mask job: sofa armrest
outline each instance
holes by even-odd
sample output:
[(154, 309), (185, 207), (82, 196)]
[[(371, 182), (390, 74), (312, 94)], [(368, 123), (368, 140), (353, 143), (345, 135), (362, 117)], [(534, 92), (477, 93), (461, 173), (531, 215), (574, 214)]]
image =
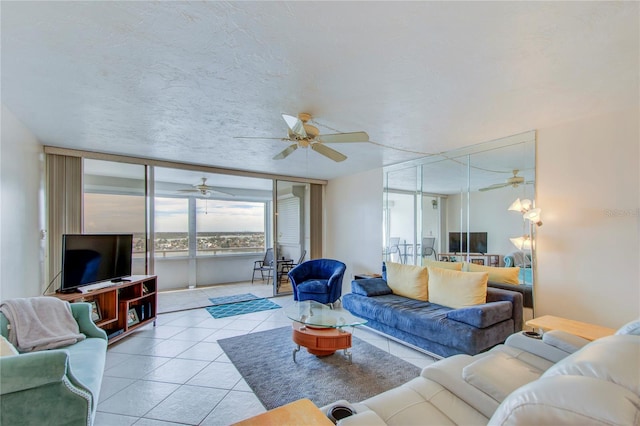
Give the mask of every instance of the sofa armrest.
[(523, 297), (521, 293), (514, 291), (500, 289), (491, 287), (487, 287), (486, 303), (501, 301), (507, 301), (512, 303), (512, 316), (514, 323), (514, 332), (522, 331), (523, 326)]
[(511, 302), (503, 301), (465, 307), (453, 310), (447, 313), (447, 318), (456, 321), (464, 323), (477, 328), (485, 328), (506, 320), (511, 319), (513, 310)]
[(52, 383), (59, 382), (67, 375), (69, 355), (66, 350), (48, 350), (21, 354), (20, 355), (0, 357), (0, 394), (6, 394), (31, 389)]
[(101, 338), (107, 341), (107, 336), (106, 332), (95, 325), (91, 318), (91, 305), (88, 303), (81, 302), (70, 304), (73, 317), (77, 322), (79, 326), (79, 331), (88, 337)]
[(388, 424), (373, 411), (369, 410), (345, 418), (337, 422), (337, 426), (385, 426)]
[(563, 359), (570, 354), (570, 353), (551, 345), (547, 344), (543, 340), (529, 337), (524, 335), (523, 333), (515, 333), (508, 337), (505, 342), (505, 346), (526, 352), (549, 361), (555, 363)]
[(559, 330), (552, 330), (548, 332), (545, 332), (542, 336), (542, 341), (547, 344), (569, 353), (575, 352), (590, 342), (590, 341), (581, 337)]

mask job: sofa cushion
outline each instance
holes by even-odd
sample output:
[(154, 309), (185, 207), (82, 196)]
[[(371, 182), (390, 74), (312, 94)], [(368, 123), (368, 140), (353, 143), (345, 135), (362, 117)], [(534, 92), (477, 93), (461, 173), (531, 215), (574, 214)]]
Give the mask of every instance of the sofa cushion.
[(615, 383), (628, 389), (640, 396), (640, 370), (637, 365), (640, 358), (640, 340), (637, 336), (629, 335), (613, 335), (598, 339), (588, 344), (578, 351), (568, 356), (550, 368), (544, 373), (543, 377), (551, 377), (564, 375), (579, 376), (587, 376)]
[(497, 323), (511, 318), (513, 308), (511, 303), (506, 301), (496, 302), (490, 305), (485, 304), (472, 306), (453, 310), (447, 313), (447, 318), (457, 321), (479, 328), (485, 328)]
[(488, 272), (488, 280), (497, 283), (519, 285), (519, 275), (520, 267), (494, 267), (474, 264), (465, 262), (464, 270), (470, 272)]
[(381, 278), (371, 278), (367, 279), (352, 280), (351, 287), (353, 293), (358, 294), (369, 297), (390, 294), (392, 294), (392, 290), (387, 284), (385, 280)]
[(328, 292), (328, 279), (316, 279), (314, 280), (309, 280), (303, 282), (297, 286), (299, 292), (308, 293), (312, 293), (323, 294)]
[(93, 398), (93, 405), (97, 404), (102, 381), (102, 377), (105, 366), (105, 356), (107, 345), (107, 341), (100, 338), (90, 338), (72, 345), (62, 348), (69, 353), (69, 364), (71, 372), (75, 378), (91, 391)]
[(495, 351), (486, 356), (481, 358), (463, 368), (462, 373), (462, 377), (466, 382), (488, 395), (496, 401), (501, 402), (512, 392), (518, 388), (539, 378), (543, 372), (538, 369), (511, 356), (504, 352)]
[(393, 293), (402, 296), (417, 300), (428, 301), (427, 271), (424, 267), (413, 265), (408, 265), (390, 262), (386, 262), (386, 267), (387, 285), (392, 289)]
[(0, 356), (7, 356), (18, 355), (19, 353), (16, 349), (5, 337), (0, 335)]
[(442, 268), (443, 269), (447, 269), (459, 271), (462, 271), (463, 262), (448, 262), (431, 260), (427, 259), (423, 259), (422, 265), (427, 267), (429, 266)]
[(429, 287), (430, 302), (457, 309), (458, 308), (486, 303), (486, 298), (488, 275), (486, 272), (462, 272), (433, 267), (427, 267), (429, 275), (428, 287)]
[(577, 376), (555, 376), (537, 380), (517, 389), (504, 400), (490, 419), (487, 425), (629, 425), (638, 424), (640, 402), (640, 398), (632, 392), (613, 383), (589, 377)]

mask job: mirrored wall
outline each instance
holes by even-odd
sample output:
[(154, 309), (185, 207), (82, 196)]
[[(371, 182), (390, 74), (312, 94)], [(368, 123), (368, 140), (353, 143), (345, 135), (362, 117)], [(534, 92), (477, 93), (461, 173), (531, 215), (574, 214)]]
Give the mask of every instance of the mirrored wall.
[(383, 232), (383, 260), (416, 265), (423, 265), (426, 259), (445, 261), (461, 261), (495, 267), (520, 266), (520, 284), (533, 285), (535, 258), (535, 226), (523, 218), (522, 212), (508, 209), (517, 199), (530, 200), (535, 207), (535, 131), (524, 133), (388, 167), (384, 169)]

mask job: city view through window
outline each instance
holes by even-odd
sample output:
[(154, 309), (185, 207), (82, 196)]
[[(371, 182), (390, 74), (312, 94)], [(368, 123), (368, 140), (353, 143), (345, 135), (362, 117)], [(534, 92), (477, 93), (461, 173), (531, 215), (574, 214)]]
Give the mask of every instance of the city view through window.
[[(154, 244), (156, 257), (185, 257), (189, 255), (189, 238), (195, 238), (195, 256), (209, 256), (229, 254), (262, 252), (265, 248), (265, 202), (228, 201), (207, 199), (196, 199), (194, 205), (196, 235), (189, 235), (189, 199), (156, 197), (154, 201), (155, 207), (155, 235)], [(135, 257), (143, 257), (145, 253), (145, 205), (143, 196), (85, 193), (84, 197), (85, 233), (132, 233), (134, 237), (133, 248)]]

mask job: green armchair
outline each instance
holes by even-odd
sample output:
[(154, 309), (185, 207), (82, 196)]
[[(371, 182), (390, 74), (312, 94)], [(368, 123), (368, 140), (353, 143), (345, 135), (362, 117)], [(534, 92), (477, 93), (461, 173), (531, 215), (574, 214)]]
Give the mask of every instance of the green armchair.
[[(87, 303), (72, 303), (71, 307), (72, 313), (79, 326), (80, 332), (86, 335), (87, 339), (63, 348), (0, 357), (0, 424), (13, 425), (91, 425), (95, 416), (106, 358), (107, 334), (91, 321), (91, 305)], [(0, 332), (4, 337), (8, 336), (8, 322), (5, 316), (0, 312)]]

